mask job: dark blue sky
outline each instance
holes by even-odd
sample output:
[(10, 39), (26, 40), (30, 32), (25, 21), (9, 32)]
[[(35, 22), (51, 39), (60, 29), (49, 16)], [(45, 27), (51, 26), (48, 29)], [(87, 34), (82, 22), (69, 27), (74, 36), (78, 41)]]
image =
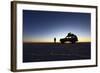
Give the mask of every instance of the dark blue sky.
[(58, 42), (60, 38), (64, 38), (67, 34), (69, 32), (71, 32), (77, 35), (80, 39), (81, 41), (83, 37), (84, 38), (86, 39), (87, 37), (88, 41), (91, 35), (91, 15), (88, 13), (77, 13), (73, 12), (75, 13), (69, 12), (61, 12), (45, 11), (41, 11), (27, 10), (23, 10), (23, 37), (24, 41), (35, 42), (53, 42), (53, 38), (56, 37)]

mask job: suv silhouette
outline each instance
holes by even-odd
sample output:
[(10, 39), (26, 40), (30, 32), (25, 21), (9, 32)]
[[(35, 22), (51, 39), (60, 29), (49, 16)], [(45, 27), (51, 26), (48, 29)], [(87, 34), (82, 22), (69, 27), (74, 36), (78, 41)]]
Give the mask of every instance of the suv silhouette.
[(68, 32), (68, 34), (65, 38), (61, 38), (60, 41), (62, 43), (64, 43), (68, 41), (72, 43), (76, 43), (78, 41), (78, 37), (70, 32), (69, 34)]

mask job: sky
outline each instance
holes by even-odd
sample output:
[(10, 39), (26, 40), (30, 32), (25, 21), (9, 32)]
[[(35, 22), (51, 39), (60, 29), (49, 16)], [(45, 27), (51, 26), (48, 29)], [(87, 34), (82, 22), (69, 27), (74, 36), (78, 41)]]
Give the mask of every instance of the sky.
[(23, 41), (26, 42), (53, 42), (54, 40), (54, 38), (55, 36), (58, 43), (60, 39), (66, 37), (68, 33), (68, 32), (72, 32), (73, 34), (77, 35), (77, 36), (79, 40), (79, 42), (90, 42), (91, 40), (91, 14), (89, 13), (84, 13), (68, 12), (64, 12), (48, 11), (44, 11), (28, 10), (23, 10)]

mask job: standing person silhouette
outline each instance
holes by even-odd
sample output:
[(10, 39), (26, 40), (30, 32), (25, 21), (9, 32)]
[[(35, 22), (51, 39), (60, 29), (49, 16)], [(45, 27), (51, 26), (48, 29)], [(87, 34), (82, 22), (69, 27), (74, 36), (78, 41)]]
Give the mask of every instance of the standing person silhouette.
[(56, 38), (54, 36), (54, 43), (56, 43)]

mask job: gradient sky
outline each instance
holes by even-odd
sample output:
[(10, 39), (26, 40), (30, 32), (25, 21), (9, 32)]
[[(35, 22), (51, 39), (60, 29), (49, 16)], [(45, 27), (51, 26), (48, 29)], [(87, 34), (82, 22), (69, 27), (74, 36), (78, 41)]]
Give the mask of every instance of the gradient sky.
[(74, 13), (70, 12), (63, 12), (47, 11), (41, 11), (27, 10), (23, 10), (23, 41), (26, 42), (52, 42), (54, 41), (54, 37), (56, 37), (58, 43), (60, 38), (63, 38), (68, 35), (66, 34), (69, 32), (71, 32), (77, 35), (79, 39), (79, 42), (87, 42), (91, 40), (90, 38), (91, 36), (91, 14), (89, 13), (78, 13), (72, 12)]

